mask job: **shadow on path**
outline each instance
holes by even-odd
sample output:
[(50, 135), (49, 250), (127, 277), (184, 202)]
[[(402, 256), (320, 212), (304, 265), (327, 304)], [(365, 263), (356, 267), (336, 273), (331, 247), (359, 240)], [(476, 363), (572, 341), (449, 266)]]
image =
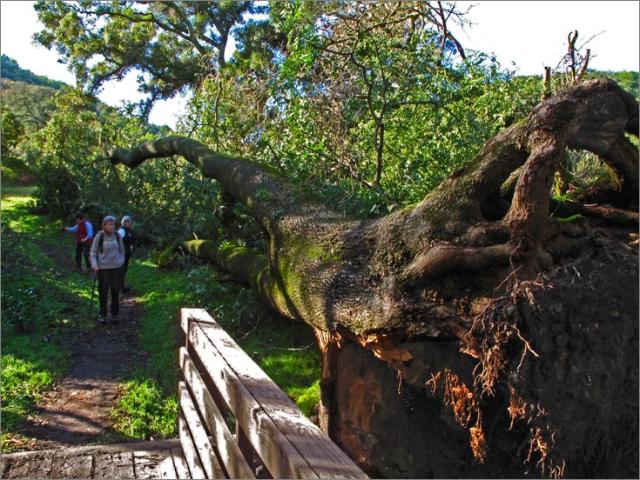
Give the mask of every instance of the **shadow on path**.
[[(121, 442), (127, 438), (114, 431), (110, 413), (120, 399), (125, 378), (146, 361), (146, 357), (137, 344), (137, 336), (142, 307), (133, 292), (121, 298), (120, 319), (118, 323), (99, 324), (90, 331), (71, 336), (69, 349), (71, 356), (68, 370), (50, 391), (46, 392), (37, 403), (33, 411), (19, 432), (32, 439), (29, 443), (29, 450), (50, 449), (99, 442), (104, 443)], [(62, 269), (71, 269), (74, 265), (70, 241), (68, 249), (48, 244), (39, 245)], [(95, 297), (92, 316), (97, 317), (97, 299)], [(89, 304), (85, 313), (89, 314)]]

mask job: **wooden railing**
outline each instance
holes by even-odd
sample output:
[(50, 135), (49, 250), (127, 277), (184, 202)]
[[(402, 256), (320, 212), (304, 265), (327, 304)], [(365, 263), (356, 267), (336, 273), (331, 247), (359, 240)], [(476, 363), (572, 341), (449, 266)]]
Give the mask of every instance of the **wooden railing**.
[(291, 400), (203, 309), (181, 309), (181, 326), (186, 338), (185, 346), (180, 350), (180, 363), (184, 378), (179, 384), (180, 408), (178, 423), (180, 438), (191, 478), (367, 478), (363, 471), (299, 410)]

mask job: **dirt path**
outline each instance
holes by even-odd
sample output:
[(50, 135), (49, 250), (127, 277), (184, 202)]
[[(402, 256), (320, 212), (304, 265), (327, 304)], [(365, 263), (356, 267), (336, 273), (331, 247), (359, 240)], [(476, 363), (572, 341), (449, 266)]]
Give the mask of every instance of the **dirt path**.
[[(110, 418), (110, 412), (117, 404), (122, 392), (123, 378), (146, 360), (137, 345), (137, 334), (142, 308), (133, 292), (121, 299), (120, 321), (116, 323), (100, 324), (90, 331), (71, 336), (71, 357), (68, 371), (56, 384), (53, 389), (47, 392), (36, 405), (34, 412), (28, 419), (22, 430), (23, 435), (31, 438), (29, 450), (45, 449), (99, 442), (104, 443), (123, 441), (124, 437), (113, 430), (113, 422)], [(39, 245), (63, 268), (74, 268), (72, 245), (67, 249), (49, 245)], [(93, 309), (93, 316), (97, 317), (97, 297)]]

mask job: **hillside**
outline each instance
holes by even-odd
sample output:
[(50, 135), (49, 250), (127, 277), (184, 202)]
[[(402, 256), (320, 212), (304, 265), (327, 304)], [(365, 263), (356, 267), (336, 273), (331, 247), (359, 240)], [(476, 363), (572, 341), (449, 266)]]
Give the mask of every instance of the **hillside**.
[(54, 96), (61, 90), (54, 88), (36, 84), (32, 84), (22, 81), (11, 80), (4, 78), (0, 78), (0, 97), (3, 107), (11, 111), (23, 125), (27, 133), (35, 131), (44, 126), (55, 109), (54, 100)]
[(0, 76), (1, 78), (11, 80), (24, 82), (28, 84), (49, 87), (55, 89), (60, 89), (68, 85), (65, 83), (60, 81), (54, 80), (42, 75), (38, 75), (27, 69), (21, 68), (16, 60), (4, 54), (1, 55)]
[[(54, 98), (56, 94), (66, 87), (73, 88), (72, 86), (60, 81), (54, 80), (42, 75), (38, 75), (27, 69), (22, 68), (16, 60), (2, 53), (1, 59), (0, 82), (0, 100), (4, 108), (10, 110), (23, 125), (27, 133), (33, 132), (41, 128), (45, 125), (55, 109)], [(169, 127), (149, 124), (147, 126), (149, 132), (154, 134), (167, 133)], [(116, 109), (96, 99), (93, 109), (97, 111), (116, 111)]]
[[(131, 121), (139, 124), (140, 132), (155, 135), (168, 135), (170, 131), (169, 127), (143, 123), (94, 97), (82, 94), (71, 86), (34, 73), (20, 67), (17, 61), (2, 54), (2, 75), (0, 79), (0, 101), (2, 125), (2, 175), (4, 183), (29, 183), (35, 181), (32, 152), (36, 134), (54, 123), (64, 120), (65, 110), (74, 109), (74, 114), (87, 119), (99, 119), (98, 124), (107, 123), (120, 125), (124, 130)], [(97, 147), (95, 140), (88, 142), (87, 148)], [(70, 142), (69, 132), (65, 132), (66, 143)], [(79, 129), (86, 133), (87, 124)]]

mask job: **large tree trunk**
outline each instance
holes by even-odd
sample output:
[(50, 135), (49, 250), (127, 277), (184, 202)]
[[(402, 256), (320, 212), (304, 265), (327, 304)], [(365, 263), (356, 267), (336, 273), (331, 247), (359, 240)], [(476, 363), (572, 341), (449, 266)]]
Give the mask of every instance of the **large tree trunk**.
[[(565, 148), (586, 149), (599, 155), (620, 174), (629, 206), (637, 206), (638, 152), (625, 137), (626, 133), (638, 136), (638, 103), (612, 81), (600, 80), (581, 84), (538, 105), (526, 121), (515, 124), (491, 139), (471, 165), (453, 174), (419, 204), (375, 220), (352, 220), (295, 192), (284, 179), (250, 161), (221, 155), (187, 138), (171, 137), (149, 142), (131, 151), (111, 150), (111, 161), (135, 167), (149, 158), (182, 155), (206, 176), (222, 183), (226, 193), (244, 204), (263, 230), (269, 248), (265, 252), (219, 247), (208, 241), (187, 242), (191, 252), (206, 256), (250, 286), (279, 313), (313, 326), (323, 357), (321, 417), (325, 428), (357, 461), (374, 474), (393, 476), (522, 476), (527, 472), (552, 476), (637, 475), (638, 307), (637, 255), (622, 240), (637, 229), (637, 211), (579, 206), (583, 219), (565, 223), (550, 215), (550, 185)], [(501, 193), (502, 184), (518, 169), (517, 181), (506, 198)]]

